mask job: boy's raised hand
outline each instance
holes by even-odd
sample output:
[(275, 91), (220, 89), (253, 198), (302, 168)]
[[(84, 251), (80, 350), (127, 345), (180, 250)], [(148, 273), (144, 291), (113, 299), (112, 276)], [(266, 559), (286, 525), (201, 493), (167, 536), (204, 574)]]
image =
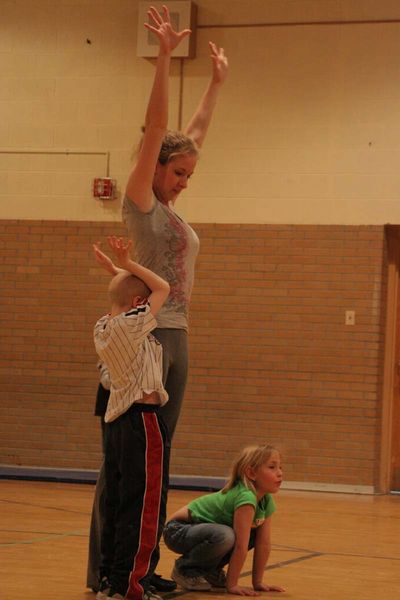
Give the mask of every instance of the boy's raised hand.
[(116, 258), (118, 262), (121, 267), (126, 267), (131, 260), (130, 255), (130, 250), (132, 246), (132, 240), (124, 241), (123, 238), (119, 238), (115, 236), (109, 236), (107, 239), (108, 243)]
[(100, 249), (100, 242), (96, 242), (98, 243), (93, 244), (93, 249), (97, 263), (104, 269), (112, 275), (116, 275), (119, 271), (119, 270), (114, 264), (110, 258)]
[(185, 29), (180, 32), (174, 30), (171, 24), (169, 10), (164, 4), (162, 10), (163, 14), (161, 15), (155, 7), (151, 6), (148, 12), (148, 14), (154, 25), (145, 22), (144, 26), (158, 37), (161, 50), (167, 54), (169, 54), (178, 46), (182, 39), (191, 34), (191, 29)]

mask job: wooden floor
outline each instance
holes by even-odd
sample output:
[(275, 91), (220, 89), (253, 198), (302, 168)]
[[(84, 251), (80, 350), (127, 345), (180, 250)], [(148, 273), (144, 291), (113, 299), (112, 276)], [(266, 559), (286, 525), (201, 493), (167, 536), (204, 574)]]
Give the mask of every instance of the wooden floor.
[[(304, 600), (400, 600), (400, 496), (363, 496), (308, 492), (281, 491), (277, 498), (278, 508), (273, 525), (273, 549), (265, 580), (286, 587), (286, 594), (269, 593), (262, 596)], [(94, 487), (90, 485), (0, 480), (0, 600), (94, 600), (95, 595), (85, 587), (88, 529)], [(170, 491), (168, 508), (170, 513), (200, 493), (194, 492)], [(225, 594), (225, 592), (191, 593), (180, 590), (178, 594), (169, 595), (167, 600), (184, 595), (186, 600), (209, 600)], [(157, 571), (168, 577), (175, 557), (162, 544), (160, 565)], [(245, 585), (250, 583), (251, 558), (249, 556), (241, 581)]]

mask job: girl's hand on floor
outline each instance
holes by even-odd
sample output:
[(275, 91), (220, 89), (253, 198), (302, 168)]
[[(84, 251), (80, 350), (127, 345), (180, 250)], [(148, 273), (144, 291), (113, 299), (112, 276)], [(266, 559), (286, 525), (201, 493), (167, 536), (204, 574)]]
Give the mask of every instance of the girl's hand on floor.
[(244, 587), (236, 585), (231, 587), (227, 588), (228, 593), (243, 596), (257, 596), (259, 595), (257, 591), (253, 590), (252, 588)]
[(262, 583), (261, 583), (254, 586), (254, 589), (258, 591), (265, 592), (273, 591), (276, 592), (286, 592), (285, 588), (283, 588), (279, 586), (269, 585)]

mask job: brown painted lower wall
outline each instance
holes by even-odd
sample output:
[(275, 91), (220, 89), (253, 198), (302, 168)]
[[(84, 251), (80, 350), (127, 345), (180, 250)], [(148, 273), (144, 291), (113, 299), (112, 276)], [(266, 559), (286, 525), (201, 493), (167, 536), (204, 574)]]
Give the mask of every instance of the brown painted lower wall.
[[(268, 441), (283, 449), (286, 480), (373, 486), (377, 478), (380, 416), (385, 268), (384, 231), (381, 226), (296, 226), (195, 224), (201, 243), (192, 303), (190, 340), (191, 370), (184, 408), (174, 441), (171, 473), (184, 475), (225, 476), (235, 453), (244, 445)], [(99, 422), (92, 414), (97, 383), (96, 358), (91, 338), (94, 321), (108, 309), (106, 290), (108, 278), (93, 262), (91, 243), (114, 233), (123, 235), (123, 226), (110, 223), (0, 220), (1, 244), (1, 356), (0, 463), (83, 469), (97, 469), (101, 458)], [(344, 326), (345, 310), (356, 311), (356, 326)]]

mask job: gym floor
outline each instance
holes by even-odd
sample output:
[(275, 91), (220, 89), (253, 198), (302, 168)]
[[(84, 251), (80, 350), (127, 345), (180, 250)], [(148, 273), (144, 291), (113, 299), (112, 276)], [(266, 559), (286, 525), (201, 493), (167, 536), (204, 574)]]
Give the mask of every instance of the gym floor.
[[(294, 600), (398, 600), (400, 596), (400, 496), (373, 496), (291, 491), (285, 490), (276, 495), (277, 511), (273, 517), (272, 538), (273, 547), (264, 581), (285, 587), (285, 594), (263, 592), (263, 596)], [(0, 480), (0, 596), (2, 600), (94, 600), (96, 595), (85, 587), (88, 534), (91, 509), (94, 491), (94, 485), (11, 480)], [(203, 492), (170, 490), (168, 508), (169, 514)], [(186, 592), (178, 588), (176, 592), (163, 596), (168, 600), (183, 596), (188, 600), (208, 600), (222, 595), (226, 596), (226, 591), (198, 592)], [(175, 556), (161, 543), (161, 561), (156, 571), (166, 577), (170, 576)], [(241, 579), (242, 585), (251, 585), (251, 553), (249, 553)]]

